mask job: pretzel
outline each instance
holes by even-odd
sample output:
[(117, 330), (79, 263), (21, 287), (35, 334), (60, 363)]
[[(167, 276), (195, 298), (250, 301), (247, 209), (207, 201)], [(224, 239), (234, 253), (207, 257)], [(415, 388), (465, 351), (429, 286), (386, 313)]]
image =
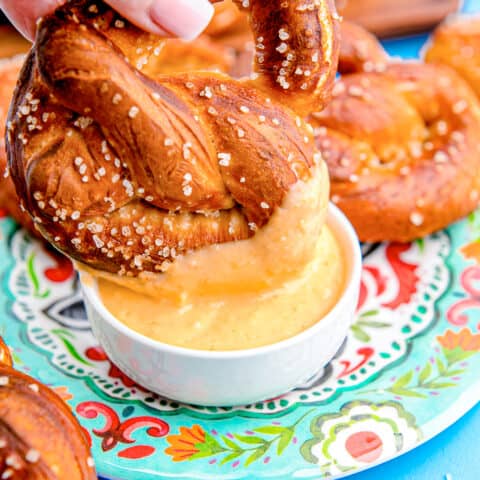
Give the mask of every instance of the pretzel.
[(467, 80), (480, 98), (480, 16), (465, 16), (459, 15), (450, 18), (436, 29), (429, 44), (425, 54), (425, 61), (431, 63), (440, 63), (448, 65), (457, 71), (463, 78)]
[(250, 75), (252, 71), (252, 62), (255, 51), (255, 45), (253, 35), (249, 25), (248, 17), (245, 12), (239, 10), (236, 6), (233, 0), (226, 0), (215, 5), (215, 14), (210, 24), (205, 31), (205, 34), (209, 36), (214, 43), (222, 47), (230, 50), (234, 58), (234, 62), (228, 72), (232, 76), (236, 78), (241, 78)]
[[(327, 162), (331, 178), (331, 198), (345, 212), (363, 241), (409, 241), (445, 227), (475, 209), (478, 204), (480, 188), (480, 149), (478, 139), (480, 128), (480, 105), (472, 90), (457, 74), (447, 67), (438, 65), (427, 65), (416, 62), (392, 62), (382, 65), (381, 72), (361, 72), (343, 76), (334, 87), (334, 98), (324, 111), (313, 113), (309, 118), (315, 130), (317, 144)], [(359, 62), (356, 67), (362, 71), (365, 65)]]
[(258, 78), (239, 82), (219, 73), (194, 73), (163, 76), (149, 70), (149, 60), (163, 40), (138, 30), (100, 1), (71, 1), (41, 21), (36, 42), (23, 70), (13, 102), (7, 134), (9, 166), (21, 198), (43, 235), (63, 252), (88, 266), (109, 272), (137, 276), (142, 272), (163, 271), (178, 255), (204, 246), (249, 238), (264, 226), (296, 181), (310, 179), (313, 167), (321, 161), (310, 131), (301, 118), (309, 110), (312, 100), (323, 106), (328, 99), (336, 71), (338, 20), (331, 0), (259, 1), (250, 1), (248, 11), (258, 41), (255, 66)]
[[(7, 171), (7, 160), (3, 136), (0, 140), (0, 208), (5, 208), (10, 215), (21, 225), (35, 235), (38, 235), (33, 222), (29, 215), (20, 209), (18, 196), (17, 196), (14, 185)], [(4, 132), (5, 128), (9, 105), (11, 101), (17, 78), (25, 57), (19, 55), (13, 58), (0, 60), (0, 127)]]
[(352, 22), (343, 21), (341, 25), (341, 42), (339, 58), (339, 73), (346, 74), (362, 71), (370, 72), (373, 71), (382, 71), (390, 60), (389, 56), (378, 41), (374, 35), (362, 27)]
[(0, 472), (2, 478), (38, 480), (56, 479), (85, 480), (96, 480), (96, 476), (93, 461), (90, 456), (88, 443), (82, 429), (66, 404), (50, 389), (28, 376), (13, 369), (7, 348), (0, 337)]
[(2, 338), (0, 336), (0, 365), (2, 364), (11, 367), (13, 363), (10, 351), (7, 346), (4, 342)]

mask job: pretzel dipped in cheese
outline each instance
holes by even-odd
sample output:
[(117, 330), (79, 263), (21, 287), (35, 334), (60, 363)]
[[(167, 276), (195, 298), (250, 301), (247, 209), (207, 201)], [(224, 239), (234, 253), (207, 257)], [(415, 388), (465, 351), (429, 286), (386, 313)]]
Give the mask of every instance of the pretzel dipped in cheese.
[(338, 23), (332, 0), (251, 1), (247, 10), (256, 36), (263, 39), (255, 55), (256, 80), (236, 81), (222, 74), (198, 73), (163, 75), (151, 70), (149, 62), (164, 40), (138, 30), (100, 1), (73, 0), (40, 22), (36, 41), (23, 70), (10, 113), (7, 143), (10, 170), (25, 208), (30, 212), (42, 234), (59, 249), (85, 265), (105, 271), (136, 276), (143, 271), (158, 272), (177, 255), (209, 245), (250, 238), (267, 223), (294, 183), (310, 178), (313, 166), (320, 161), (310, 131), (300, 117), (308, 112), (313, 98), (318, 106), (327, 103), (334, 80), (338, 49)]
[(53, 480), (63, 478), (74, 480), (93, 480), (97, 478), (86, 437), (81, 427), (64, 401), (51, 390), (34, 379), (14, 369), (8, 349), (0, 337), (0, 471), (4, 479)]
[[(447, 66), (425, 64), (418, 62), (401, 62), (389, 58), (378, 43), (375, 48), (374, 37), (355, 26), (355, 35), (345, 35), (340, 54), (340, 69), (342, 76), (334, 88), (332, 101), (325, 110), (312, 114), (309, 119), (315, 128), (317, 143), (328, 165), (331, 178), (331, 198), (346, 213), (362, 241), (409, 241), (445, 227), (474, 210), (478, 204), (480, 188), (480, 149), (478, 139), (480, 128), (480, 103), (468, 84)], [(361, 55), (357, 55), (359, 39), (363, 46)]]

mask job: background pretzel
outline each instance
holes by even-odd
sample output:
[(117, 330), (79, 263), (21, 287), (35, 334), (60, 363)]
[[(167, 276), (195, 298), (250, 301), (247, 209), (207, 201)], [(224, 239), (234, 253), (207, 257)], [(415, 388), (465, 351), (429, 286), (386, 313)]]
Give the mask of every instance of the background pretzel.
[[(335, 86), (333, 100), (324, 111), (312, 115), (309, 119), (315, 128), (316, 139), (330, 170), (332, 198), (351, 220), (362, 241), (409, 241), (444, 227), (475, 209), (478, 204), (480, 188), (480, 149), (478, 139), (480, 128), (480, 104), (469, 86), (448, 67), (422, 64), (418, 62), (396, 62), (382, 63), (380, 72), (364, 73), (365, 64), (373, 58), (369, 52), (382, 52), (380, 46), (373, 49), (369, 47), (362, 59), (355, 57), (359, 61), (339, 62), (362, 72), (342, 76)], [(356, 51), (353, 47), (343, 45), (341, 53)], [(368, 41), (365, 45), (371, 45), (371, 36), (364, 34)]]
[(448, 65), (457, 71), (463, 78), (467, 80), (480, 98), (480, 17), (464, 16), (459, 16), (461, 15), (450, 18), (436, 29), (429, 44), (425, 54), (425, 60), (430, 63), (440, 63)]
[(377, 39), (374, 35), (357, 24), (347, 21), (343, 21), (341, 25), (341, 39), (339, 59), (339, 72), (345, 74), (363, 71), (371, 72), (372, 71), (382, 71), (390, 60), (389, 56)]
[(38, 480), (56, 479), (85, 480), (93, 480), (97, 478), (86, 438), (80, 426), (67, 405), (51, 390), (30, 377), (13, 369), (10, 353), (0, 337), (0, 468), (3, 478)]
[(263, 3), (259, 0), (250, 2), (249, 12), (258, 43), (256, 57), (257, 80), (238, 82), (220, 74), (155, 75), (148, 64), (162, 40), (138, 30), (99, 1), (72, 1), (41, 22), (36, 43), (26, 63), (13, 103), (7, 137), (10, 169), (23, 202), (44, 235), (62, 251), (95, 268), (132, 275), (164, 269), (178, 254), (207, 245), (247, 238), (266, 223), (294, 182), (310, 177), (310, 169), (319, 158), (307, 127), (292, 109), (303, 115), (313, 98), (321, 105), (326, 102), (334, 79), (338, 49), (337, 22), (332, 1), (320, 0)]

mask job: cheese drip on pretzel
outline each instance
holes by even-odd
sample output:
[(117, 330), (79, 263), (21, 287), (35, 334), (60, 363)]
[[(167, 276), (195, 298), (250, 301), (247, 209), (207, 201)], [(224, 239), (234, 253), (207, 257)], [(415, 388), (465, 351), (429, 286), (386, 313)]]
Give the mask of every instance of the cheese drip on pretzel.
[(474, 210), (478, 204), (480, 188), (480, 145), (477, 138), (480, 127), (480, 104), (474, 93), (466, 82), (448, 67), (417, 62), (402, 62), (390, 59), (373, 37), (359, 27), (347, 28), (344, 35), (340, 56), (340, 69), (342, 76), (334, 87), (332, 101), (325, 110), (311, 114), (309, 120), (315, 128), (316, 141), (329, 167), (332, 199), (347, 214), (362, 241), (409, 241), (443, 228)]
[(36, 42), (23, 70), (10, 114), (7, 138), (10, 169), (25, 208), (30, 212), (43, 235), (62, 251), (88, 266), (105, 271), (136, 276), (143, 271), (160, 271), (179, 254), (209, 245), (249, 238), (265, 225), (296, 181), (308, 179), (321, 158), (314, 144), (311, 131), (301, 118), (309, 110), (312, 100), (322, 106), (328, 100), (336, 69), (338, 21), (332, 0), (250, 1), (247, 11), (258, 44), (255, 56), (256, 80), (236, 81), (223, 74), (205, 73), (162, 75), (155, 71), (155, 58), (164, 40), (138, 30), (100, 1), (73, 1), (63, 6), (40, 23)]
[(34, 379), (12, 368), (12, 360), (8, 349), (0, 336), (0, 471), (3, 478), (17, 480), (53, 480), (57, 479), (82, 480), (93, 480), (97, 478), (85, 434), (65, 402), (51, 390)]

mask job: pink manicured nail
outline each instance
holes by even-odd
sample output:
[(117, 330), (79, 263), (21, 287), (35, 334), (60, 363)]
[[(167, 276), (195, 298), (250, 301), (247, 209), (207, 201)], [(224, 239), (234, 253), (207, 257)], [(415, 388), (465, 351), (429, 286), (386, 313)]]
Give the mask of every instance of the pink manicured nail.
[(150, 9), (150, 15), (153, 22), (163, 29), (174, 35), (186, 40), (190, 40), (195, 38), (204, 30), (209, 23), (214, 13), (214, 7), (206, 0), (155, 0)]

